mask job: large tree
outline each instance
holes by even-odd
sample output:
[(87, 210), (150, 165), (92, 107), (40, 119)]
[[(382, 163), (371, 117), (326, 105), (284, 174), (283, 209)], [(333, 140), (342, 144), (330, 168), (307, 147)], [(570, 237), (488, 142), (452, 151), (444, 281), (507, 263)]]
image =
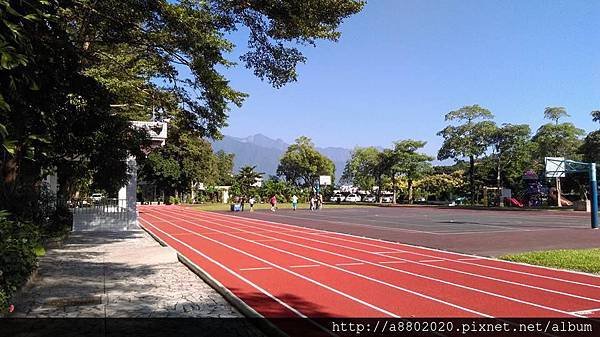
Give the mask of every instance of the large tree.
[(427, 143), (423, 141), (412, 140), (408, 140), (403, 140), (395, 143), (394, 149), (395, 157), (398, 159), (395, 165), (395, 172), (402, 176), (406, 179), (408, 191), (408, 201), (411, 205), (413, 202), (413, 188), (415, 180), (419, 179), (430, 173), (432, 167), (430, 163), (434, 158), (416, 151), (423, 148)]
[[(555, 123), (548, 123), (541, 126), (531, 140), (536, 144), (536, 153), (538, 161), (543, 162), (544, 157), (564, 157), (570, 159), (580, 159), (578, 150), (582, 143), (581, 138), (585, 133), (585, 131), (577, 127), (572, 123), (567, 122), (563, 123), (558, 123), (557, 115), (548, 114), (545, 110), (545, 118), (555, 121)], [(568, 116), (563, 108), (558, 116)]]
[[(591, 162), (600, 163), (600, 130), (598, 130), (590, 133), (586, 136), (581, 147), (580, 151), (583, 155), (583, 159), (587, 162)], [(591, 112), (592, 117), (593, 121), (600, 123), (600, 110), (596, 110)]]
[(287, 181), (297, 186), (308, 187), (314, 186), (319, 180), (319, 175), (329, 175), (333, 177), (335, 173), (335, 166), (332, 160), (331, 160), (316, 150), (310, 138), (303, 136), (296, 139), (295, 143), (290, 145), (280, 160), (277, 172), (278, 176), (284, 176)]
[(501, 188), (504, 182), (508, 186), (513, 186), (520, 182), (523, 174), (527, 168), (532, 166), (531, 160), (532, 156), (533, 145), (530, 140), (531, 132), (529, 125), (525, 124), (503, 124), (497, 131), (492, 140), (494, 150), (492, 156), (496, 164), (496, 184), (497, 188)]
[(445, 116), (445, 120), (449, 122), (456, 121), (462, 122), (462, 124), (448, 126), (437, 134), (443, 137), (444, 141), (441, 148), (438, 153), (438, 159), (443, 160), (451, 158), (456, 159), (469, 158), (469, 177), (470, 195), (471, 203), (475, 204), (475, 184), (474, 180), (475, 166), (475, 160), (486, 152), (492, 142), (492, 138), (496, 131), (496, 126), (491, 120), (494, 116), (490, 111), (478, 105), (465, 106), (457, 110), (449, 112)]
[(215, 159), (217, 164), (217, 179), (216, 184), (224, 186), (231, 186), (233, 182), (233, 177), (234, 157), (235, 155), (231, 153), (227, 153), (222, 150), (218, 150), (215, 155)]
[(109, 107), (114, 96), (93, 78), (83, 73), (83, 57), (79, 49), (74, 46), (68, 33), (63, 28), (56, 16), (60, 10), (59, 3), (52, 1), (0, 1), (2, 16), (0, 23), (0, 122), (6, 132), (3, 141), (10, 146), (4, 148), (0, 164), (2, 173), (1, 203), (0, 207), (10, 209), (14, 215), (29, 216), (37, 208), (42, 176), (57, 169), (60, 183), (59, 198), (66, 198), (80, 179), (94, 179), (99, 188), (115, 191), (127, 178), (125, 159), (132, 152), (139, 154), (139, 134), (131, 130), (126, 119), (112, 114)]
[(237, 189), (241, 196), (250, 196), (254, 194), (255, 187), (258, 180), (263, 177), (264, 173), (256, 172), (256, 166), (251, 166), (247, 165), (239, 169), (238, 173), (234, 178), (234, 187)]
[(267, 81), (275, 87), (280, 87), (297, 79), (296, 66), (306, 60), (296, 45), (313, 45), (320, 39), (337, 40), (340, 35), (338, 28), (345, 18), (360, 11), (364, 4), (356, 0), (269, 0), (257, 1), (235, 0), (214, 0), (204, 1), (182, 0), (173, 1), (161, 0), (66, 0), (59, 16), (74, 42), (86, 57), (86, 73), (97, 79), (115, 95), (117, 104), (125, 104), (129, 107), (125, 113), (131, 118), (148, 118), (150, 109), (157, 118), (176, 113), (189, 117), (189, 127), (208, 137), (219, 136), (219, 129), (226, 125), (227, 111), (231, 104), (240, 105), (247, 95), (232, 88), (223, 73), (224, 69), (235, 66), (235, 61), (229, 59), (235, 46), (230, 39), (230, 34), (236, 31), (248, 31), (248, 44), (239, 59), (260, 78)]
[(377, 182), (377, 168), (380, 150), (374, 147), (364, 147), (366, 148), (356, 147), (352, 152), (350, 157), (346, 163), (342, 177), (342, 180), (349, 182), (358, 187), (364, 190), (371, 191)]

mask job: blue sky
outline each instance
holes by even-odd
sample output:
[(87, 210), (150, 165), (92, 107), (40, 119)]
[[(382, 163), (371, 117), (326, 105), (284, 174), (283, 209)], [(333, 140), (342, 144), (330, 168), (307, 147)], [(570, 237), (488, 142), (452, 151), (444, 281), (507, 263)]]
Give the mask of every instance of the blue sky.
[[(299, 67), (299, 81), (277, 90), (261, 81), (241, 65), (225, 72), (234, 88), (250, 94), (243, 107), (230, 111), (229, 126), (222, 133), (234, 136), (245, 136), (258, 133), (290, 142), (298, 136), (307, 134), (318, 146), (390, 146), (393, 141), (410, 138), (428, 141), (426, 152), (434, 155), (442, 142), (436, 133), (445, 126), (444, 114), (465, 105), (480, 104), (495, 113), (497, 123), (529, 123), (535, 131), (543, 122), (543, 111), (546, 106), (564, 106), (572, 116), (569, 120), (587, 131), (595, 130), (598, 124), (591, 122), (590, 111), (600, 109), (600, 1), (492, 1), (370, 0), (361, 13), (345, 21), (341, 28), (342, 38), (336, 43), (321, 40), (316, 47), (301, 48), (309, 60)], [(246, 46), (243, 33), (232, 36), (238, 47), (236, 55)]]

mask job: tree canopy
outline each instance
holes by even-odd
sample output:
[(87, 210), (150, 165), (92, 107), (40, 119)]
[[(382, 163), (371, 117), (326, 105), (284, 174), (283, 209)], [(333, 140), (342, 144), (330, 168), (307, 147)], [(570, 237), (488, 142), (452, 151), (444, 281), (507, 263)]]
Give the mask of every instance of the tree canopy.
[(229, 58), (235, 46), (228, 37), (230, 33), (243, 29), (249, 32), (247, 50), (240, 56), (241, 61), (259, 77), (275, 87), (297, 80), (297, 65), (307, 60), (294, 45), (301, 44), (315, 45), (318, 39), (335, 40), (340, 36), (338, 28), (344, 19), (362, 9), (364, 2), (352, 0), (312, 0), (308, 1), (286, 0), (246, 1), (242, 0), (178, 1), (156, 0), (100, 0), (63, 1), (59, 14), (73, 42), (85, 57), (85, 72), (96, 79), (116, 96), (116, 103), (128, 105), (125, 113), (131, 118), (148, 117), (150, 110), (157, 116), (165, 117), (177, 113), (187, 117), (189, 128), (209, 137), (218, 137), (220, 128), (226, 125), (227, 113), (230, 104), (241, 105), (247, 95), (232, 88), (222, 71), (237, 64)]
[(52, 1), (0, 1), (3, 18), (0, 24), (0, 123), (5, 131), (4, 141), (11, 146), (4, 148), (1, 165), (2, 169), (2, 207), (26, 216), (28, 212), (22, 211), (36, 206), (42, 176), (56, 169), (59, 174), (60, 198), (66, 198), (80, 179), (93, 179), (99, 187), (109, 190), (116, 190), (127, 178), (125, 158), (130, 154), (138, 154), (143, 138), (140, 133), (133, 131), (124, 117), (112, 114), (109, 106), (113, 99), (112, 94), (94, 79), (83, 72), (83, 58), (58, 18), (59, 3)]
[(298, 186), (308, 187), (313, 186), (317, 183), (320, 175), (328, 175), (332, 176), (332, 181), (335, 173), (335, 166), (332, 160), (331, 160), (316, 150), (310, 138), (302, 136), (296, 139), (295, 143), (290, 145), (280, 160), (280, 163), (277, 170), (277, 174), (284, 177), (288, 181)]
[(257, 182), (265, 173), (256, 172), (256, 166), (250, 166), (248, 165), (241, 168), (238, 173), (234, 178), (234, 182), (233, 186), (236, 191), (238, 195), (247, 197), (254, 194), (255, 186)]
[(353, 183), (354, 185), (364, 190), (371, 190), (376, 183), (377, 167), (379, 163), (379, 155), (380, 151), (374, 147), (364, 147), (366, 148), (356, 147), (352, 152), (349, 159), (346, 163), (342, 177), (342, 180)]
[(555, 124), (558, 124), (560, 119), (564, 117), (570, 117), (570, 115), (565, 111), (567, 110), (563, 107), (546, 107), (544, 111), (544, 118), (551, 120), (555, 122)]
[(600, 124), (600, 110), (596, 110), (591, 112), (592, 118), (594, 122), (599, 122)]
[(530, 140), (531, 136), (531, 130), (528, 124), (503, 124), (497, 131), (493, 138), (493, 145), (494, 151), (492, 155), (495, 159), (496, 163), (497, 183), (498, 187), (507, 186), (516, 186), (521, 179), (523, 174), (532, 164), (532, 155), (533, 145)]
[(409, 203), (413, 204), (413, 191), (414, 181), (423, 177), (427, 174), (431, 172), (431, 162), (434, 158), (416, 151), (423, 148), (427, 143), (423, 141), (411, 140), (409, 139), (396, 142), (393, 150), (395, 154), (396, 162), (394, 166), (394, 171), (405, 178), (407, 180), (408, 194), (408, 199)]
[(491, 144), (492, 138), (496, 131), (496, 125), (491, 121), (493, 114), (488, 110), (477, 105), (463, 107), (458, 110), (452, 111), (446, 114), (445, 120), (449, 122), (456, 121), (463, 122), (457, 126), (449, 125), (437, 134), (443, 137), (444, 141), (441, 148), (438, 153), (438, 159), (442, 160), (450, 158), (456, 159), (465, 158), (469, 158), (470, 166), (469, 170), (471, 202), (475, 203), (475, 185), (474, 183), (475, 159), (484, 154)]
[(543, 162), (543, 157), (563, 157), (575, 160), (579, 159), (578, 156), (578, 150), (581, 145), (581, 137), (586, 134), (584, 130), (576, 127), (573, 123), (563, 123), (557, 124), (549, 123), (541, 126), (533, 137), (532, 140), (536, 146), (537, 159)]

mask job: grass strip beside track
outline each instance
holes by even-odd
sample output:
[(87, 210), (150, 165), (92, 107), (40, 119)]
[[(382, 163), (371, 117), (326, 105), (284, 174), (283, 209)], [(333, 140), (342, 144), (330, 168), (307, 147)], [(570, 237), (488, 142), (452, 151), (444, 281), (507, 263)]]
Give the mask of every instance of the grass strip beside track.
[(563, 269), (580, 271), (590, 273), (600, 274), (600, 248), (595, 248), (591, 249), (579, 249), (567, 250), (563, 249), (559, 250), (537, 251), (511, 255), (506, 255), (499, 258), (510, 261)]

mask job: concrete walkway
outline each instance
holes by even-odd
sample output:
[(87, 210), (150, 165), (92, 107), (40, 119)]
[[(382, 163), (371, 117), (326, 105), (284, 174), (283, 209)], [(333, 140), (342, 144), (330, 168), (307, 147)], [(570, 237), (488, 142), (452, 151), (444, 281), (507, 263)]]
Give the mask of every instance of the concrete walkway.
[(100, 318), (219, 317), (242, 317), (242, 315), (209, 286), (177, 260), (175, 252), (167, 247), (162, 247), (143, 231), (131, 231), (118, 233), (82, 232), (72, 233), (64, 248), (48, 250), (46, 257), (41, 258), (37, 276), (31, 284), (22, 291), (15, 301), (15, 311), (10, 317), (40, 318), (44, 317), (63, 318), (81, 317)]

